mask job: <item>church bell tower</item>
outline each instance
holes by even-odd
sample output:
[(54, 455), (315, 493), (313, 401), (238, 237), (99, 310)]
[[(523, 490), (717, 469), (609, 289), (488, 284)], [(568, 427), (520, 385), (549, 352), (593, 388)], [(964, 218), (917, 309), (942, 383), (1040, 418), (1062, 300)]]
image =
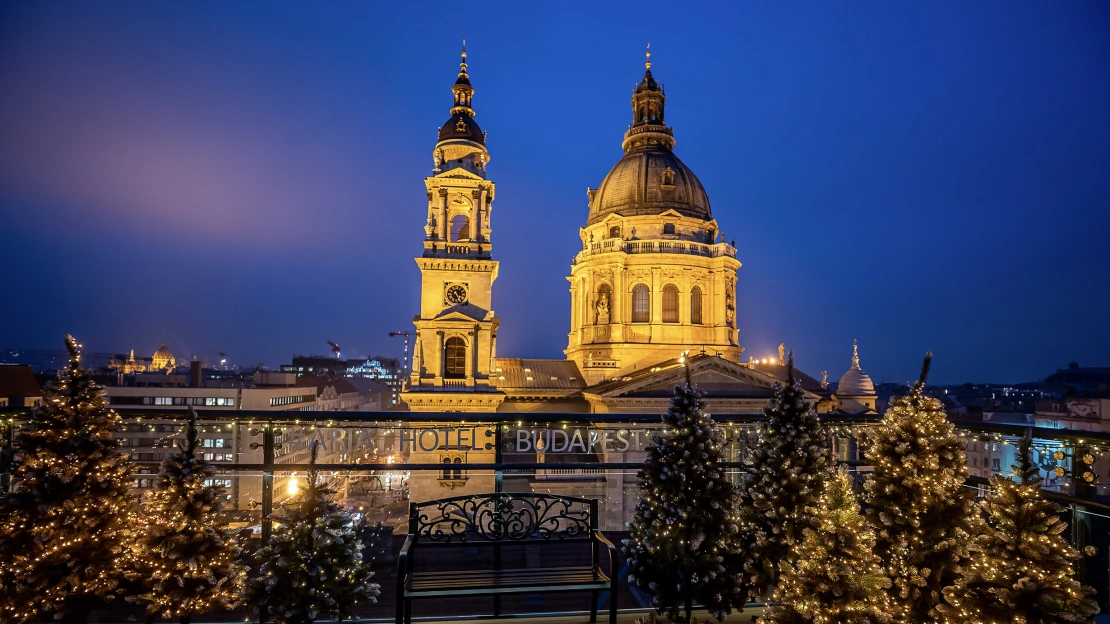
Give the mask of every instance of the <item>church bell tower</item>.
[(412, 370), (402, 399), (412, 411), (489, 411), (496, 408), (500, 398), (490, 384), (491, 366), (495, 353), (496, 337), (499, 321), (492, 308), (492, 286), (498, 271), (498, 262), (492, 259), (490, 216), (496, 185), (487, 178), (486, 167), (490, 159), (485, 143), (485, 135), (476, 122), (472, 104), (473, 90), (467, 71), (467, 55), (464, 46), (458, 76), (452, 88), (453, 102), (448, 121), (439, 129), (438, 140), (433, 151), (434, 169), (426, 179), (427, 205), (422, 256), (416, 258), (422, 278), (420, 314), (414, 317), (416, 336)]

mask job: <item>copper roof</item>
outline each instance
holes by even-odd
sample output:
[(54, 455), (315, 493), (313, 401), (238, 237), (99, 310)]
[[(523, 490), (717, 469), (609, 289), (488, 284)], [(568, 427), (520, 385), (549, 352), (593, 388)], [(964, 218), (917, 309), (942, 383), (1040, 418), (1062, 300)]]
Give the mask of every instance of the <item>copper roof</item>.
[(506, 358), (496, 358), (491, 376), (494, 384), (500, 390), (522, 389), (552, 391), (571, 391), (583, 389), (586, 385), (574, 361), (561, 360)]

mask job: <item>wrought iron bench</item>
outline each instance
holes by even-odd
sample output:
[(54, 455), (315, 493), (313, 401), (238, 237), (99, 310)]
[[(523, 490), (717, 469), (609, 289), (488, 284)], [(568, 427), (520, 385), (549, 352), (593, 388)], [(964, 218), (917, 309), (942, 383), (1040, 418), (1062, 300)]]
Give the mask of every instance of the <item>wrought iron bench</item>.
[[(500, 616), (500, 596), (508, 594), (529, 594), (553, 592), (591, 591), (591, 622), (596, 621), (599, 592), (609, 591), (609, 624), (616, 624), (617, 584), (615, 570), (615, 547), (598, 529), (598, 500), (544, 494), (522, 493), (497, 493), (454, 497), (410, 505), (409, 534), (398, 557), (396, 623), (410, 624), (412, 615), (412, 601), (416, 599), (484, 595), (493, 596), (493, 615)], [(502, 569), (502, 546), (541, 544), (546, 543), (581, 543), (589, 545), (590, 564), (574, 567), (533, 567)], [(454, 570), (414, 570), (414, 554), (431, 546), (441, 547), (476, 546), (490, 547), (493, 552), (493, 568)], [(609, 561), (608, 574), (600, 568), (601, 547), (606, 549)]]

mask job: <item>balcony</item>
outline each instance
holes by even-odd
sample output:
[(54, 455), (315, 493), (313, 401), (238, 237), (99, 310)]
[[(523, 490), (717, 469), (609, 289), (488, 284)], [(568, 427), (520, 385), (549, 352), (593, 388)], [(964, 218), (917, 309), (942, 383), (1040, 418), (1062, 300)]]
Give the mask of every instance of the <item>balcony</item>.
[(723, 243), (708, 244), (693, 241), (679, 240), (623, 240), (616, 237), (588, 243), (586, 248), (578, 253), (573, 262), (578, 263), (587, 257), (600, 254), (620, 252), (632, 254), (672, 254), (693, 255), (707, 257), (736, 257), (736, 250), (731, 244)]

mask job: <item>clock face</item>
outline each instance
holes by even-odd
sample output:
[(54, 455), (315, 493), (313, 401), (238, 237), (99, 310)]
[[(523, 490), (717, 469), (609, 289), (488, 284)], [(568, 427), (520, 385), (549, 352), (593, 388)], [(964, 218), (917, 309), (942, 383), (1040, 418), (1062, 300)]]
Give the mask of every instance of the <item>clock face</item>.
[(455, 304), (461, 304), (466, 302), (468, 296), (466, 288), (463, 285), (455, 284), (448, 287), (445, 292), (445, 298), (448, 303)]

